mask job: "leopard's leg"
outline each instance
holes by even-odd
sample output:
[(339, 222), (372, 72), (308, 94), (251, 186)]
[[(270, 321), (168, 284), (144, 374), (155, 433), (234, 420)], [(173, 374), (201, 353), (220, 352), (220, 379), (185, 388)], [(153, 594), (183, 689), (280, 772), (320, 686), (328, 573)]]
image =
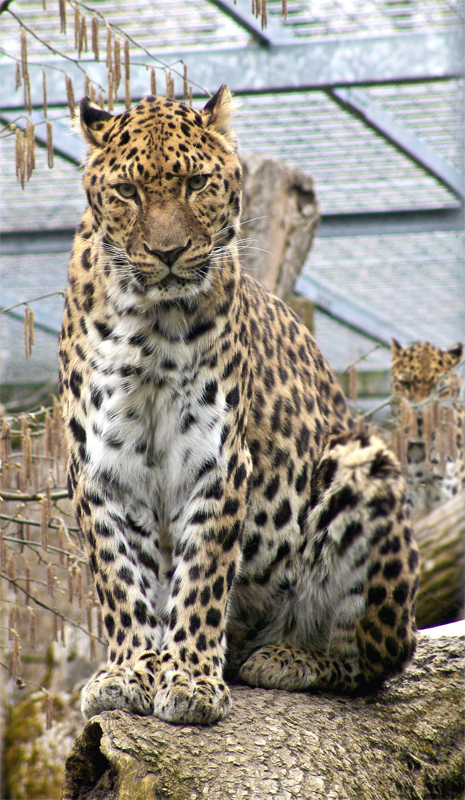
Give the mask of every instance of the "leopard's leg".
[(303, 581), (296, 588), (295, 605), (296, 625), (286, 641), (260, 648), (251, 655), (240, 669), (239, 677), (249, 684), (291, 690), (331, 690), (350, 693), (367, 690), (400, 671), (413, 656), (416, 644), (414, 610), (418, 579), (418, 552), (404, 511), (405, 487), (399, 464), (379, 438), (349, 434), (332, 443), (316, 470), (311, 511), (308, 522), (308, 544), (304, 554), (305, 564)]
[(231, 706), (230, 692), (223, 679), (226, 644), (225, 627), (229, 594), (241, 559), (240, 540), (246, 509), (248, 477), (251, 471), (251, 458), (244, 443), (236, 454), (229, 453), (227, 475), (222, 469), (210, 468), (195, 492), (191, 503), (185, 510), (186, 521), (176, 555), (167, 610), (168, 623), (160, 651), (160, 668), (156, 676), (154, 714), (170, 722), (209, 724), (226, 715)]
[(155, 676), (158, 666), (158, 650), (163, 634), (163, 621), (160, 615), (161, 599), (163, 592), (163, 565), (157, 540), (153, 511), (141, 503), (124, 503), (110, 487), (80, 479), (74, 487), (76, 514), (84, 540), (101, 607), (104, 627), (108, 642), (108, 661), (106, 667), (93, 675), (83, 689), (81, 709), (84, 716), (88, 718), (104, 710), (119, 709), (145, 715), (153, 714)]

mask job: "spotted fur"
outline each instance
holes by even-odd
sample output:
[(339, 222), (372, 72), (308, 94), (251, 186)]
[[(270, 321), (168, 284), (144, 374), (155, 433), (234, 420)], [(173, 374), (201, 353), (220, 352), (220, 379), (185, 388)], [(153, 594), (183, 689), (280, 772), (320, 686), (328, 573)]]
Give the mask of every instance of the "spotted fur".
[[(464, 407), (460, 401), (450, 402), (449, 398), (459, 398), (462, 385), (460, 374), (455, 369), (462, 360), (463, 348), (462, 343), (457, 343), (446, 351), (428, 342), (418, 342), (403, 349), (397, 340), (392, 339), (391, 383), (393, 396), (393, 412), (395, 417), (400, 418), (400, 398), (405, 398), (414, 406), (420, 404), (417, 411), (417, 425), (414, 435), (407, 433), (407, 447), (405, 473), (409, 490), (410, 505), (421, 513), (431, 510), (452, 497), (465, 487)], [(430, 413), (428, 398), (438, 403), (436, 426), (429, 432), (425, 423), (425, 413)], [(445, 460), (440, 458), (440, 448), (448, 450)]]
[(223, 86), (200, 113), (172, 100), (150, 97), (116, 118), (82, 100), (80, 125), (90, 149), (84, 180), (89, 206), (78, 229), (71, 260), (60, 348), (62, 394), (70, 453), (69, 487), (95, 579), (108, 641), (108, 666), (91, 678), (83, 692), (83, 713), (88, 717), (104, 709), (122, 708), (176, 722), (210, 723), (226, 715), (231, 703), (226, 679), (285, 689), (366, 691), (402, 669), (415, 651), (414, 603), (418, 577), (418, 554), (404, 510), (404, 484), (398, 462), (380, 440), (356, 433), (342, 393), (312, 337), (288, 307), (240, 270), (236, 240), (241, 208), (241, 172), (229, 119), (230, 94)]

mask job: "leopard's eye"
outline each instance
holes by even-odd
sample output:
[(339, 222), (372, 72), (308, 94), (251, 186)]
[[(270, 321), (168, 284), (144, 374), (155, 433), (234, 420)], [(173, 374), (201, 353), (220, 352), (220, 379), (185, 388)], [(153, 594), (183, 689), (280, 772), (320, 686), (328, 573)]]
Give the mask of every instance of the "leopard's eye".
[(195, 175), (188, 179), (188, 187), (193, 191), (200, 191), (206, 185), (208, 177), (207, 175), (197, 174), (199, 175)]
[(131, 184), (127, 183), (121, 183), (115, 187), (118, 192), (123, 198), (128, 199), (137, 199), (138, 196), (136, 188)]

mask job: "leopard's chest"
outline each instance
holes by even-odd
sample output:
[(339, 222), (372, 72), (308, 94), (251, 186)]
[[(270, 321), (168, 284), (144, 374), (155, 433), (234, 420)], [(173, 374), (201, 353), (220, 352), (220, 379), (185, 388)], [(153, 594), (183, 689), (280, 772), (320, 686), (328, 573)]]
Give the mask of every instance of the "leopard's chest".
[[(148, 357), (123, 340), (106, 346), (105, 357), (97, 361), (91, 378), (86, 420), (88, 460), (87, 470), (93, 477), (106, 476), (125, 492), (127, 505), (140, 500), (156, 510), (161, 525), (167, 526), (187, 512), (199, 474), (206, 462), (220, 459), (222, 428), (226, 411), (225, 397), (219, 386), (213, 399), (206, 403), (205, 385), (211, 385), (214, 378), (206, 375), (199, 366), (199, 351), (182, 343), (159, 346)], [(91, 401), (96, 392), (101, 399), (97, 405)]]

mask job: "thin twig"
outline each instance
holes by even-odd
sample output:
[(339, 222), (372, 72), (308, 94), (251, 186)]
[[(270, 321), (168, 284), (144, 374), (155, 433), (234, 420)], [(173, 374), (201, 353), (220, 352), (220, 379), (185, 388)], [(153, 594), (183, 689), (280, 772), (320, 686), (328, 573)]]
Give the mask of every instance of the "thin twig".
[[(9, 501), (27, 502), (36, 501), (41, 501), (45, 495), (45, 491), (32, 494), (9, 492), (0, 489), (0, 500)], [(51, 493), (51, 497), (52, 501), (59, 499), (68, 498), (68, 490), (59, 490)]]
[[(37, 527), (41, 527), (41, 523), (33, 520), (22, 517), (14, 517), (10, 515), (0, 514), (0, 519), (14, 523), (36, 526)], [(48, 527), (51, 529), (59, 530), (60, 526), (55, 524), (49, 523)], [(67, 526), (67, 530), (74, 532), (79, 533), (79, 529), (73, 527)], [(19, 541), (24, 543), (24, 540), (17, 540)]]
[(343, 372), (342, 374), (349, 372), (351, 366), (353, 366), (357, 365), (360, 361), (364, 360), (370, 355), (378, 349), (385, 346), (380, 343), (378, 343), (372, 348), (357, 359), (349, 364)]
[[(37, 547), (42, 548), (42, 544), (39, 542), (28, 540), (18, 539), (14, 537), (3, 535), (3, 540), (14, 544), (18, 544), (22, 546)], [(79, 557), (67, 550), (61, 549), (49, 544), (48, 546), (48, 550), (56, 552), (72, 558), (77, 562), (85, 564), (87, 559), (83, 556)], [(67, 568), (60, 564), (54, 564), (52, 565), (60, 569), (65, 569)]]
[[(68, 618), (55, 609), (38, 600), (18, 583), (16, 580), (10, 578), (4, 573), (0, 573), (0, 578), (6, 580), (9, 584), (22, 592), (37, 605), (54, 614), (65, 622), (66, 622), (82, 631), (90, 638), (95, 635), (91, 634), (91, 633), (78, 623)], [(96, 641), (105, 646), (105, 642), (96, 636), (95, 637)]]
[[(72, 63), (86, 76), (88, 75), (82, 66), (79, 60), (67, 55), (67, 54), (57, 50), (50, 45), (44, 40), (39, 37), (30, 27), (25, 24), (21, 18), (9, 9), (7, 9), (9, 14), (15, 18), (19, 25), (31, 35), (35, 39), (39, 42), (51, 52), (56, 55)], [(96, 84), (103, 92), (105, 88), (99, 84)]]
[[(6, 313), (22, 305), (26, 305), (33, 302), (57, 295), (65, 296), (65, 290), (58, 290), (53, 292), (52, 292), (39, 296), (23, 301), (21, 301), (7, 308), (0, 310), (0, 314)], [(25, 116), (24, 114), (20, 116)]]
[[(107, 25), (113, 30), (117, 31), (136, 47), (138, 49), (142, 51), (151, 59), (159, 64), (163, 69), (168, 69), (179, 77), (184, 79), (184, 73), (172, 68), (172, 64), (168, 64), (152, 54), (152, 53), (130, 36), (124, 29), (117, 25), (110, 23), (102, 12), (97, 9), (87, 5), (79, 0), (70, 0), (70, 4), (73, 8), (76, 5), (99, 17)], [(189, 84), (199, 89), (211, 98), (212, 94), (206, 88), (192, 80), (188, 79)], [(183, 63), (181, 58), (178, 62)]]

